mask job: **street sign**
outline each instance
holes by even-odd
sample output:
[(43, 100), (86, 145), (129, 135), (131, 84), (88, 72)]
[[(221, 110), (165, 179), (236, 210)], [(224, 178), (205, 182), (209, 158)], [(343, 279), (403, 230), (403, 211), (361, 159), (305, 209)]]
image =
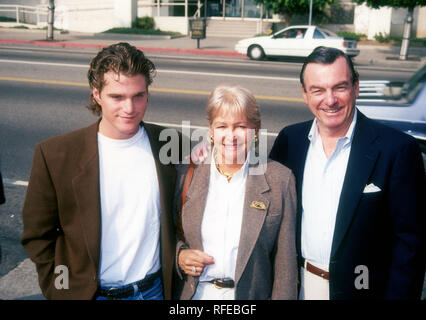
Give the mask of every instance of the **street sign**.
[(204, 19), (194, 18), (196, 19), (191, 19), (189, 20), (190, 24), (191, 38), (194, 39), (205, 39), (206, 37), (206, 20)]

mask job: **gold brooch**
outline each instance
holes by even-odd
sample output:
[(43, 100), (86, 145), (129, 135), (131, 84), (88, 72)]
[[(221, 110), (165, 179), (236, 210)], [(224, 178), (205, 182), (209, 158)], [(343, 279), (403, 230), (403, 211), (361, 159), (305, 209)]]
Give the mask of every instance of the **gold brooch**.
[(250, 205), (250, 207), (262, 210), (266, 210), (266, 206), (263, 202), (259, 201), (253, 201)]

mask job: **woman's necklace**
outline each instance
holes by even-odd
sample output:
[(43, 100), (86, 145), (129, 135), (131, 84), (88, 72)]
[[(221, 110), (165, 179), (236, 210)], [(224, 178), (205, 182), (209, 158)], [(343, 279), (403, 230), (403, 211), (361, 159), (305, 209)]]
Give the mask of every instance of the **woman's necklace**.
[(215, 163), (216, 167), (220, 174), (221, 174), (227, 178), (228, 184), (232, 178), (234, 174), (235, 173), (228, 173), (223, 171), (219, 166), (217, 159), (217, 149), (214, 149), (214, 153)]
[(221, 169), (217, 163), (216, 162), (216, 167), (220, 174), (224, 175), (229, 183), (232, 178), (234, 174), (235, 173), (229, 173), (225, 172)]

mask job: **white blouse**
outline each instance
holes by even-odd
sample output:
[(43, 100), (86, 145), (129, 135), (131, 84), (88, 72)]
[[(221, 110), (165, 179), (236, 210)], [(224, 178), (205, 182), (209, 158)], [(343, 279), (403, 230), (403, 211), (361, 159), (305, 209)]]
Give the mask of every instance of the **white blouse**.
[(230, 182), (221, 174), (218, 171), (213, 157), (212, 156), (207, 199), (201, 226), (201, 238), (204, 252), (214, 257), (215, 263), (205, 267), (203, 272), (200, 277), (199, 281), (208, 281), (217, 278), (228, 278), (235, 279), (235, 270), (239, 244), (243, 214), (243, 210), (245, 195), (245, 188), (248, 172), (248, 161), (234, 174)]

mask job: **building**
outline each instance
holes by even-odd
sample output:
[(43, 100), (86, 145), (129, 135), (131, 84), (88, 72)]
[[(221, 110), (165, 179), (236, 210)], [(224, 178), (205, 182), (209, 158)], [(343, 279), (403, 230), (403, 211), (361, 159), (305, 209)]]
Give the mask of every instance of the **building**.
[[(202, 17), (207, 19), (207, 37), (212, 36), (232, 37), (241, 38), (268, 32), (275, 23), (283, 27), (282, 18), (264, 9), (263, 5), (257, 5), (254, 0), (55, 0), (55, 27), (59, 29), (84, 32), (97, 33), (116, 27), (130, 27), (136, 17), (149, 16), (154, 17), (157, 29), (180, 32), (185, 35), (189, 35), (189, 19), (196, 17)], [(345, 30), (367, 35), (370, 40), (377, 34), (401, 36), (407, 10), (387, 8), (373, 9), (369, 8), (364, 5), (358, 6), (348, 0), (339, 0), (336, 4), (329, 8), (329, 15), (321, 17), (313, 17), (313, 24), (321, 24), (334, 31)], [(426, 7), (417, 7), (414, 12), (413, 36), (420, 38), (426, 37)], [(21, 4), (46, 7), (48, 0), (1, 0), (0, 5), (0, 11), (4, 5)], [(307, 15), (292, 18), (292, 24), (307, 24), (308, 20)]]

